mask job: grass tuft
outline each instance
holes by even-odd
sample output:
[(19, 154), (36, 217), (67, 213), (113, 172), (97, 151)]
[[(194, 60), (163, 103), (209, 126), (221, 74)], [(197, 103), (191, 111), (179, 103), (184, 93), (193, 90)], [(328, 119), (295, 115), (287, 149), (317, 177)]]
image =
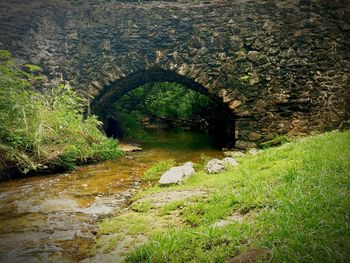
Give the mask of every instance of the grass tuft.
[(149, 212), (152, 208), (153, 207), (152, 203), (148, 200), (146, 201), (140, 202), (136, 202), (131, 205), (130, 207), (133, 211), (138, 212)]
[(141, 178), (144, 181), (153, 181), (158, 180), (163, 173), (168, 170), (175, 165), (175, 161), (172, 159), (168, 159), (170, 160), (160, 161), (158, 162), (153, 165), (149, 169), (145, 171)]

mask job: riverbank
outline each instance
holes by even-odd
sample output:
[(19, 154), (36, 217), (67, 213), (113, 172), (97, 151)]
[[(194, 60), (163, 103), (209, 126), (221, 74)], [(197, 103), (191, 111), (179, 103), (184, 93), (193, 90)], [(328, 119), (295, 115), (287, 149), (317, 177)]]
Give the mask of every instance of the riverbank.
[[(143, 151), (129, 153), (121, 157), (112, 160), (86, 165), (79, 166), (71, 172), (23, 177), (11, 180), (0, 181), (0, 262), (11, 262), (15, 263), (30, 262), (77, 262), (89, 256), (90, 247), (95, 243), (95, 236), (97, 232), (97, 224), (104, 218), (109, 218), (119, 214), (121, 210), (128, 205), (130, 197), (141, 187), (148, 185), (148, 179), (163, 166), (155, 170), (150, 168), (158, 161), (169, 166), (189, 160), (199, 163), (205, 155), (211, 158), (222, 158), (222, 152), (213, 147), (209, 137), (205, 135), (191, 132), (155, 130), (149, 136), (149, 141), (142, 144)], [(141, 177), (146, 171), (152, 171), (149, 177)]]
[(168, 187), (155, 186), (141, 191), (132, 198), (132, 203), (128, 208), (121, 210), (117, 216), (105, 220), (99, 224), (98, 237), (95, 247), (92, 251), (93, 257), (83, 262), (120, 262), (124, 260), (129, 262), (246, 262), (270, 259), (274, 262), (345, 262), (350, 256), (348, 214), (350, 207), (349, 195), (350, 175), (350, 132), (333, 132), (306, 138), (274, 148), (266, 149), (255, 155), (250, 154), (237, 158), (239, 166), (219, 174), (209, 175), (204, 172), (204, 163), (196, 165), (196, 174), (181, 185)]
[(42, 74), (43, 70), (38, 65), (25, 64), (19, 67), (9, 52), (5, 50), (0, 50), (0, 178), (9, 178), (46, 172), (53, 172), (73, 170), (76, 164), (95, 162), (111, 159), (121, 156), (122, 152), (118, 149), (118, 141), (107, 137), (101, 130), (102, 123), (94, 115), (90, 114), (89, 102), (79, 97), (72, 87), (66, 81), (54, 82), (44, 82), (46, 76)]

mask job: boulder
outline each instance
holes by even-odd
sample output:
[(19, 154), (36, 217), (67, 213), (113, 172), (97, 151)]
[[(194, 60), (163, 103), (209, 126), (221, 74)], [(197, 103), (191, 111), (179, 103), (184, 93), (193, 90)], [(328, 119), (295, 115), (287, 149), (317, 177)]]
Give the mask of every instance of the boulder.
[(205, 167), (206, 172), (210, 174), (214, 174), (219, 173), (225, 170), (225, 166), (224, 162), (218, 159), (213, 159), (209, 161)]
[(237, 162), (234, 158), (228, 157), (225, 158), (221, 161), (223, 162), (225, 166), (238, 166), (238, 163)]
[(340, 124), (339, 129), (341, 131), (343, 131), (350, 130), (350, 120), (346, 120), (348, 121), (344, 121)]
[(248, 134), (248, 138), (249, 140), (254, 142), (259, 141), (262, 137), (263, 136), (259, 133), (255, 132), (252, 132)]
[(237, 161), (233, 158), (229, 157), (227, 157), (222, 160), (216, 159), (214, 159), (210, 160), (205, 167), (205, 171), (210, 174), (216, 174), (225, 171), (228, 166), (238, 166), (238, 165)]
[(236, 140), (235, 146), (237, 149), (241, 149), (245, 150), (248, 149), (255, 148), (257, 147), (256, 143), (247, 141), (239, 140), (237, 142)]
[(142, 148), (137, 145), (125, 144), (126, 143), (121, 143), (118, 145), (120, 150), (125, 153), (135, 152), (140, 151), (142, 151)]
[(173, 167), (164, 173), (161, 177), (159, 181), (159, 185), (163, 186), (167, 185), (178, 184), (182, 183), (182, 182), (193, 174), (195, 173), (195, 171), (193, 167), (193, 163), (189, 162), (188, 162), (181, 166)]

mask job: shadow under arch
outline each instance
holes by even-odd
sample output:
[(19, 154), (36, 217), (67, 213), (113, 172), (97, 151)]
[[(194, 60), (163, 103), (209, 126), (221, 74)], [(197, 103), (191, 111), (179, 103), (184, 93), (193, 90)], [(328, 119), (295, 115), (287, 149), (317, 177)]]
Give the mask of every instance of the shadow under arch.
[[(92, 113), (98, 116), (103, 123), (103, 127), (107, 135), (111, 136), (110, 130), (114, 130), (117, 135), (122, 133), (119, 121), (110, 109), (110, 106), (121, 98), (125, 94), (135, 89), (148, 83), (157, 82), (172, 82), (180, 84), (187, 88), (201, 93), (209, 97), (219, 105), (222, 110), (222, 112), (216, 116), (218, 123), (216, 134), (211, 134), (221, 140), (222, 147), (234, 147), (235, 141), (235, 117), (233, 111), (229, 109), (228, 105), (222, 102), (222, 99), (212, 94), (204, 87), (188, 77), (180, 75), (172, 71), (166, 70), (159, 68), (154, 68), (149, 70), (139, 71), (105, 85), (98, 95), (93, 100), (91, 104)], [(120, 136), (112, 136), (115, 137), (122, 137)]]

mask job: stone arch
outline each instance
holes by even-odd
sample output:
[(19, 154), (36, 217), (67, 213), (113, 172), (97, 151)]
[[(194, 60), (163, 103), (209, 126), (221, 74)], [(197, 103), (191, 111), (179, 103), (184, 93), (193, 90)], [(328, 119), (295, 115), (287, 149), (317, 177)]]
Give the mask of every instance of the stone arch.
[(0, 49), (8, 49), (19, 59), (18, 63), (27, 62), (40, 65), (49, 79), (69, 81), (81, 96), (93, 99), (96, 111), (106, 95), (110, 85), (120, 85), (136, 73), (143, 77), (142, 72), (146, 69), (149, 73), (155, 67), (176, 72), (198, 83), (216, 98), (221, 98), (236, 114), (236, 147), (241, 148), (252, 148), (279, 135), (304, 135), (314, 131), (322, 131), (337, 127), (350, 117), (350, 99), (349, 86), (350, 58), (349, 45), (350, 27), (348, 1), (341, 0), (329, 1), (324, 0), (304, 1), (291, 0), (279, 1), (230, 0), (210, 1), (164, 1), (104, 1), (100, 0), (74, 4), (66, 0), (45, 1), (40, 0), (28, 2), (23, 9), (23, 0), (0, 1), (0, 13), (2, 24), (0, 28)]
[(209, 97), (219, 105), (222, 110), (221, 116), (217, 116), (220, 121), (222, 130), (217, 131), (223, 143), (221, 146), (229, 147), (233, 147), (235, 143), (235, 116), (234, 111), (231, 110), (227, 104), (223, 102), (222, 98), (210, 92), (210, 91), (194, 80), (186, 76), (181, 75), (171, 70), (167, 70), (160, 68), (153, 68), (145, 70), (139, 71), (117, 80), (111, 82), (104, 86), (99, 93), (93, 100), (91, 104), (91, 108), (94, 114), (96, 114), (103, 122), (105, 131), (111, 128), (119, 130), (120, 126), (118, 122), (108, 110), (109, 106), (115, 102), (127, 93), (145, 84), (153, 82), (174, 82), (182, 85), (187, 88), (203, 94)]

